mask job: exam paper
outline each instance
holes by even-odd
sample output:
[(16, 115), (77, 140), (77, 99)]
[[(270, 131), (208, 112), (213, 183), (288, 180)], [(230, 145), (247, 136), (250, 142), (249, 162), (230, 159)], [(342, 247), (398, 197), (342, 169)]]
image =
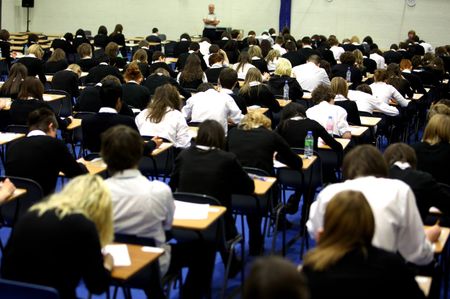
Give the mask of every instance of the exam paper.
[(175, 208), (174, 219), (181, 220), (204, 220), (208, 218), (209, 206), (209, 204), (199, 204), (191, 203), (180, 201), (175, 200), (174, 202), (175, 204)]
[(111, 245), (106, 245), (104, 249), (103, 250), (104, 253), (108, 253), (112, 255), (114, 262), (114, 266), (129, 266), (131, 265), (131, 261), (128, 250), (127, 245), (123, 244), (113, 244)]

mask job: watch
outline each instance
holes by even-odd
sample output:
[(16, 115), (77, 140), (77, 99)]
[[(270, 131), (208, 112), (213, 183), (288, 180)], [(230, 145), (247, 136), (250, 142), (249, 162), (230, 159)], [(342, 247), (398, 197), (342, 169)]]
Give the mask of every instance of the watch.
[(407, 5), (410, 7), (414, 7), (416, 4), (416, 0), (406, 0)]

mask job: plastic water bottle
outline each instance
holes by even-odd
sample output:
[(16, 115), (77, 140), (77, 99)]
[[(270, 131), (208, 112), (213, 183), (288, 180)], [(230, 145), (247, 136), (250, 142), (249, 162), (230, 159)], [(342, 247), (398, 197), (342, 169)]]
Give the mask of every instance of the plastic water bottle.
[(326, 130), (328, 134), (332, 137), (333, 137), (334, 128), (334, 124), (333, 117), (331, 116), (329, 116), (326, 124)]
[(346, 73), (346, 80), (347, 82), (351, 82), (351, 71), (349, 66)]
[(289, 100), (289, 88), (288, 81), (286, 80), (284, 85), (283, 92), (283, 99), (285, 100)]
[(312, 131), (308, 131), (306, 136), (305, 141), (304, 149), (305, 157), (309, 159), (310, 158), (313, 156), (313, 151), (314, 141)]
[(3, 57), (1, 47), (0, 49), (0, 58)]

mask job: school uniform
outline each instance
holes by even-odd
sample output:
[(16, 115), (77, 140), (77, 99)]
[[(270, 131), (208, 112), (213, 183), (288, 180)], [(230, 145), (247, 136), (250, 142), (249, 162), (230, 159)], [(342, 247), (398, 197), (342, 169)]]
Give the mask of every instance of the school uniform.
[(22, 64), (26, 67), (28, 72), (28, 76), (29, 76), (33, 77), (38, 76), (43, 85), (44, 84), (46, 83), (46, 79), (44, 71), (44, 66), (42, 60), (41, 60), (37, 58), (32, 54), (31, 54), (24, 56), (17, 61), (17, 62)]
[(318, 104), (308, 109), (306, 112), (307, 117), (316, 121), (322, 125), (325, 129), (328, 120), (331, 115), (334, 125), (333, 134), (338, 136), (342, 136), (345, 132), (351, 132), (350, 128), (347, 121), (347, 113), (345, 109), (339, 106), (331, 104), (325, 101), (323, 101)]
[(257, 57), (252, 57), (251, 63), (257, 68), (259, 69), (262, 74), (267, 73), (269, 72), (267, 67), (267, 63), (264, 59)]
[(407, 107), (410, 102), (410, 100), (406, 100), (397, 90), (395, 87), (384, 82), (375, 82), (370, 85), (372, 92), (373, 96), (377, 99), (387, 104), (389, 104), (390, 99), (395, 99), (400, 106), (403, 107)]
[(187, 99), (191, 96), (190, 92), (186, 91), (183, 87), (181, 87), (177, 81), (173, 78), (158, 74), (152, 74), (144, 81), (142, 85), (146, 87), (150, 92), (152, 96), (155, 92), (156, 88), (157, 88), (165, 84), (170, 84), (176, 87), (179, 93), (186, 99)]
[(195, 79), (191, 81), (188, 81), (182, 78), (182, 72), (180, 72), (177, 77), (177, 80), (181, 87), (188, 89), (192, 89), (196, 90), (200, 84), (205, 83), (209, 82), (208, 81), (205, 73), (202, 73), (202, 77), (199, 79)]
[(420, 142), (412, 145), (416, 153), (417, 157), (417, 169), (423, 171), (430, 173), (438, 182), (443, 183), (450, 185), (450, 177), (448, 171), (450, 168), (450, 143), (442, 142), (432, 145), (426, 142)]
[(360, 117), (359, 115), (357, 106), (355, 102), (351, 101), (343, 96), (339, 94), (337, 94), (334, 100), (334, 104), (341, 107), (345, 109), (347, 113), (347, 122), (353, 125), (360, 126), (361, 124)]
[(259, 82), (254, 81), (250, 83), (250, 89), (248, 94), (240, 94), (245, 99), (247, 106), (251, 106), (256, 105), (263, 107), (267, 107), (270, 112), (278, 112), (282, 109), (279, 104), (276, 100), (274, 95), (267, 85), (263, 84)]
[(289, 51), (283, 55), (281, 56), (284, 58), (288, 59), (291, 63), (292, 67), (293, 67), (306, 63), (307, 60), (306, 59), (304, 56), (300, 56), (298, 52), (297, 51), (293, 51), (289, 52)]
[(97, 34), (99, 35), (94, 36), (94, 46), (97, 47), (104, 49), (110, 41), (110, 39), (107, 35), (101, 34)]
[(296, 79), (289, 76), (284, 76), (274, 75), (269, 79), (268, 84), (268, 85), (271, 89), (273, 93), (274, 94), (278, 96), (283, 96), (285, 83), (287, 81), (289, 88), (289, 99), (293, 101), (297, 101), (301, 100), (303, 96), (303, 92), (302, 88)]
[(95, 59), (91, 57), (85, 57), (87, 58), (82, 58), (77, 61), (77, 63), (80, 67), (83, 73), (84, 72), (89, 72), (90, 70), (91, 69), (99, 64), (99, 62)]
[(330, 80), (326, 71), (315, 64), (311, 62), (307, 62), (307, 63), (297, 66), (292, 69), (293, 74), (294, 74), (296, 79), (299, 83), (302, 89), (312, 92), (318, 85), (322, 84), (330, 86)]
[(222, 93), (226, 94), (232, 97), (238, 107), (241, 111), (242, 115), (248, 114), (247, 113), (247, 107), (244, 99), (239, 95), (233, 92), (234, 91), (229, 89), (223, 88), (221, 88), (219, 92)]
[(59, 71), (65, 70), (68, 66), (68, 64), (66, 60), (64, 59), (65, 60), (53, 61), (50, 62), (48, 60), (44, 65), (44, 72), (47, 74), (53, 74)]
[(112, 75), (116, 77), (123, 83), (124, 81), (122, 75), (116, 67), (109, 65), (103, 62), (98, 65), (94, 67), (89, 70), (89, 74), (87, 75), (85, 80), (85, 84), (93, 83), (94, 84), (99, 83), (102, 79), (108, 75)]
[(357, 68), (353, 66), (349, 66), (345, 64), (335, 64), (331, 69), (331, 76), (332, 78), (337, 77), (341, 77), (345, 79), (346, 79), (346, 74), (348, 69), (350, 68), (351, 76), (351, 80), (350, 80), (352, 84), (351, 86), (356, 88), (357, 86), (361, 84), (362, 80), (362, 72)]
[(205, 74), (209, 83), (217, 84), (219, 79), (220, 72), (224, 69), (227, 68), (220, 64), (215, 64), (213, 65), (205, 71)]
[(150, 96), (151, 98), (150, 92), (147, 88), (141, 85), (134, 81), (129, 81), (122, 85), (122, 98), (121, 96), (122, 101), (128, 105), (141, 110), (145, 109), (150, 101)]
[(80, 93), (79, 90), (79, 80), (78, 75), (74, 72), (70, 70), (63, 70), (54, 74), (52, 81), (52, 87), (53, 89), (66, 91), (72, 98), (77, 97), (78, 97)]
[(245, 80), (246, 75), (249, 69), (251, 68), (255, 68), (256, 67), (252, 64), (248, 63), (243, 64), (238, 70), (239, 63), (236, 63), (231, 66), (233, 69), (237, 71), (238, 79), (241, 80)]
[(169, 72), (170, 76), (173, 78), (177, 77), (176, 76), (175, 72), (164, 62), (154, 61), (149, 66), (148, 71), (149, 75), (152, 75), (158, 68), (162, 68)]
[(372, 114), (376, 111), (380, 112), (388, 116), (396, 116), (400, 114), (397, 108), (392, 106), (377, 98), (370, 94), (359, 91), (349, 90), (348, 94), (348, 98), (356, 103), (358, 111), (367, 113)]

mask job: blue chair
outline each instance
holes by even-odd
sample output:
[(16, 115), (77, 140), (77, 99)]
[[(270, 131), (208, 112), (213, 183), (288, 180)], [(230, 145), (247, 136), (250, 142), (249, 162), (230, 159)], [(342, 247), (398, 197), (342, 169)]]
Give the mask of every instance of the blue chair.
[(56, 289), (50, 287), (33, 284), (3, 279), (0, 279), (0, 290), (1, 298), (4, 299), (30, 298), (37, 299), (58, 299), (60, 298), (59, 294)]

